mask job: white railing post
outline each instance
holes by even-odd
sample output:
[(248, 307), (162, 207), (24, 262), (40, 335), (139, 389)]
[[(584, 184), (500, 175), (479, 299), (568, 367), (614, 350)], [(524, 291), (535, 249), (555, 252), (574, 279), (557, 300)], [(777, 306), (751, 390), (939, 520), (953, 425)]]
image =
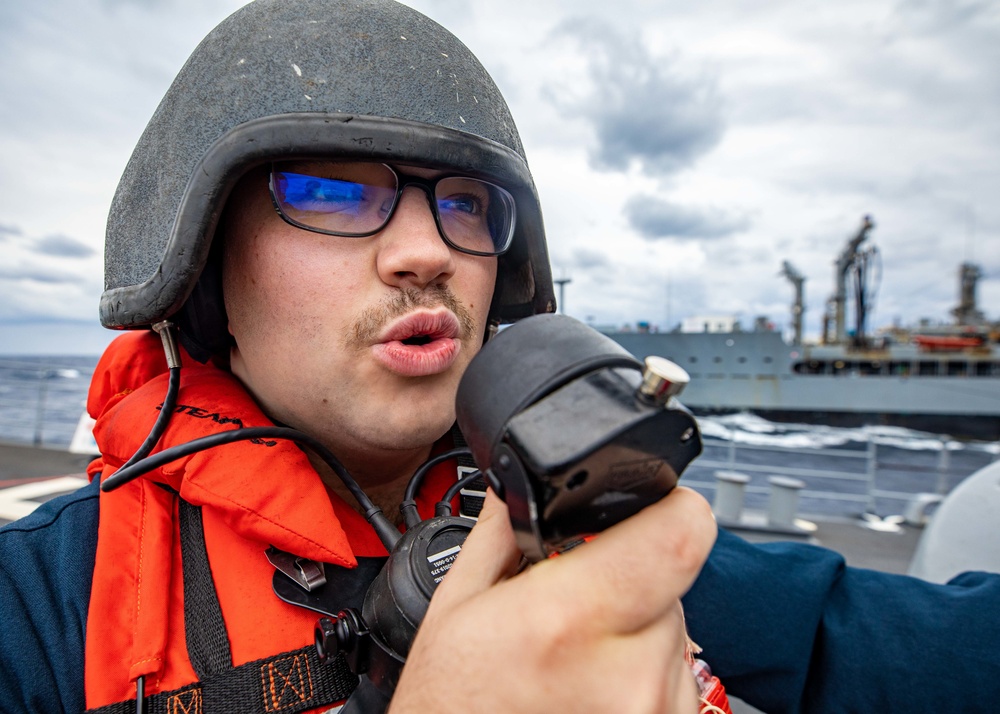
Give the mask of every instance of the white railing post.
[(39, 373), (39, 387), (38, 396), (36, 404), (36, 412), (33, 442), (35, 447), (41, 447), (43, 442), (43, 436), (45, 416), (45, 408), (47, 397), (48, 380), (50, 372), (42, 369)]
[(942, 435), (940, 439), (941, 448), (939, 453), (938, 466), (937, 494), (946, 495), (948, 492), (948, 480), (950, 468), (950, 452), (948, 446), (950, 440), (950, 436)]
[(868, 501), (867, 512), (875, 514), (877, 505), (876, 494), (877, 462), (877, 445), (871, 435), (869, 435), (866, 450), (866, 473), (867, 479)]

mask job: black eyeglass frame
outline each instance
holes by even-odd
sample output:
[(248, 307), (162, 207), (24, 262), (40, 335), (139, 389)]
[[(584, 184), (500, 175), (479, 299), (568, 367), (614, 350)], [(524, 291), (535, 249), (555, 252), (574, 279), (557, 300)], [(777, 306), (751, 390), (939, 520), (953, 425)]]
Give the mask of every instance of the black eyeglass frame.
[[(273, 206), (280, 217), (290, 225), (311, 232), (339, 237), (358, 238), (371, 236), (381, 231), (387, 226), (399, 204), (403, 191), (410, 186), (420, 188), (425, 194), (440, 237), (450, 248), (466, 254), (484, 257), (497, 257), (507, 252), (513, 244), (517, 218), (516, 203), (512, 194), (506, 189), (493, 182), (462, 174), (443, 174), (432, 179), (428, 179), (400, 172), (391, 165), (380, 162), (370, 162), (380, 164), (389, 170), (396, 178), (396, 191), (383, 223), (373, 230), (362, 232), (352, 232), (334, 231), (307, 225), (295, 220), (283, 211), (277, 198), (275, 188), (275, 173), (280, 171), (276, 163), (272, 163), (268, 176), (268, 187)], [(471, 179), (495, 188), (500, 197), (508, 207), (510, 215), (509, 225), (502, 249), (489, 252), (472, 250), (458, 245), (448, 237), (443, 227), (435, 198), (436, 187), (439, 182), (451, 178)]]

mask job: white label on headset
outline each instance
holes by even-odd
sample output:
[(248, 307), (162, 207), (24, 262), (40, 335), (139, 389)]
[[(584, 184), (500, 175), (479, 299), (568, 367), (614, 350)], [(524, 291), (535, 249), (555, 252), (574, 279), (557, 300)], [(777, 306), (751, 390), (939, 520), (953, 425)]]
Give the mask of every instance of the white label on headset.
[(438, 553), (426, 556), (431, 568), (431, 574), (434, 580), (435, 584), (439, 584), (450, 569), (459, 552), (461, 551), (461, 545), (456, 545)]

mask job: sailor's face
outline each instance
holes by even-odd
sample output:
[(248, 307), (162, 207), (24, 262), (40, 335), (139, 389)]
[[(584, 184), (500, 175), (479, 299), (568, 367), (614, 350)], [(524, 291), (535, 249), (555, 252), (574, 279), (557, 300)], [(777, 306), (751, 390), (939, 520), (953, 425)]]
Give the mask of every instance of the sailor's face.
[[(308, 231), (287, 224), (275, 212), (267, 188), (267, 172), (255, 172), (244, 178), (232, 196), (223, 226), (225, 244), (224, 289), (230, 331), (237, 342), (231, 356), (232, 368), (272, 419), (318, 437), (343, 458), (362, 456), (373, 449), (403, 451), (424, 448), (447, 432), (455, 417), (454, 402), (459, 379), (481, 345), (497, 272), (497, 258), (468, 255), (448, 247), (440, 236), (424, 192), (409, 186), (387, 226), (370, 237), (336, 237)], [(432, 178), (436, 172), (406, 168), (406, 173)]]

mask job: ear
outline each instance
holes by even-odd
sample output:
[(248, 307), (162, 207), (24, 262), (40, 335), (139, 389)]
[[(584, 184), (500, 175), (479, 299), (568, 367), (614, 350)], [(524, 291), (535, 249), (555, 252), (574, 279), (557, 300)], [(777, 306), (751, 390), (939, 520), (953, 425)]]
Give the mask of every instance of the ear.
[(223, 354), (227, 356), (230, 348), (234, 345), (226, 312), (222, 284), (222, 248), (221, 231), (217, 231), (207, 263), (194, 289), (175, 319), (180, 329), (179, 339), (190, 355), (200, 362), (205, 363), (214, 356)]

